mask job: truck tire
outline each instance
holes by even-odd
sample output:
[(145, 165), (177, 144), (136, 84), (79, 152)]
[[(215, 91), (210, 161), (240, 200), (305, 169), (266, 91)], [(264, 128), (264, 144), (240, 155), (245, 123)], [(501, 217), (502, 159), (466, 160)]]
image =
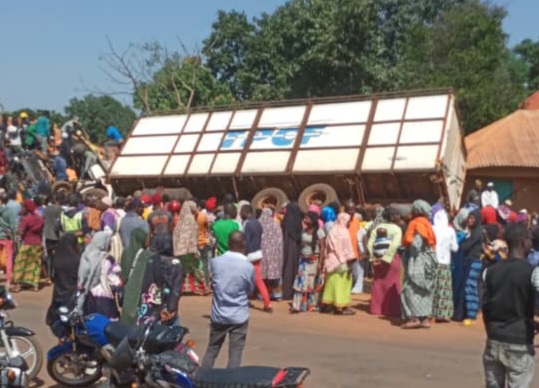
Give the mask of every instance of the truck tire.
[(279, 212), (285, 204), (289, 201), (286, 193), (282, 190), (278, 188), (269, 188), (262, 190), (255, 195), (252, 200), (252, 205), (255, 209), (259, 209), (263, 208), (265, 204), (270, 204), (274, 205), (277, 212)]
[(52, 192), (55, 194), (61, 192), (65, 193), (67, 195), (71, 194), (73, 191), (73, 186), (71, 183), (64, 181), (56, 181), (52, 186)]
[(108, 195), (107, 191), (99, 188), (93, 188), (82, 192), (82, 197), (84, 201), (89, 196), (93, 196), (97, 198), (97, 199), (101, 199), (108, 196)]
[(304, 189), (301, 194), (298, 201), (300, 207), (303, 212), (307, 212), (310, 205), (312, 201), (316, 199), (322, 201), (322, 206), (326, 206), (330, 203), (338, 200), (337, 194), (334, 188), (328, 184), (318, 183), (319, 184), (314, 184)]

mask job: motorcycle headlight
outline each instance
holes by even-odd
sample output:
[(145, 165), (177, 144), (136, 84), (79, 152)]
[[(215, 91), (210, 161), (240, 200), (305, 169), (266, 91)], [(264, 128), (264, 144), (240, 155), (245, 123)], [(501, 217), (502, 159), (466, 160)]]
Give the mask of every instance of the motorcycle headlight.
[(60, 315), (60, 319), (63, 323), (67, 323), (69, 319), (68, 318), (68, 317), (64, 315)]

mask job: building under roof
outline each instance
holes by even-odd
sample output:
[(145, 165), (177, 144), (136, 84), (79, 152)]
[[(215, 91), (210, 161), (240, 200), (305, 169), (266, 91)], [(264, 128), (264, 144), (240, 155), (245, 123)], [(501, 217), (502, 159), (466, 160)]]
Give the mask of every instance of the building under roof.
[(482, 179), (485, 184), (488, 180), (494, 182), (501, 201), (510, 198), (518, 209), (539, 210), (539, 110), (520, 109), (509, 115), (466, 137), (465, 141), (468, 154), (467, 163), (467, 169), (468, 185), (476, 179)]

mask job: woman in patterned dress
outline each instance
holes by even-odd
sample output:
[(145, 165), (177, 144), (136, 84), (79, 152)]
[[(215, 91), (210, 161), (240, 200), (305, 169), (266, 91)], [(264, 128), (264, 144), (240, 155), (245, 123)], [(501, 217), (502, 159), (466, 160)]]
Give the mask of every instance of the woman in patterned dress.
[(182, 292), (193, 293), (199, 295), (204, 295), (208, 292), (202, 264), (200, 259), (198, 247), (198, 230), (199, 226), (196, 220), (197, 206), (195, 202), (191, 201), (187, 201), (182, 205), (178, 222), (174, 230), (173, 237), (174, 256), (180, 258), (184, 273), (184, 280)]
[(322, 289), (323, 283), (321, 279), (322, 267), (324, 263), (325, 243), (325, 233), (319, 227), (319, 219), (316, 213), (309, 211), (304, 218), (303, 222), (305, 226), (301, 236), (301, 245), (298, 272), (293, 286), (294, 292), (291, 312), (295, 313), (309, 311), (318, 311), (319, 301), (319, 293)]
[(271, 299), (276, 300), (282, 299), (282, 292), (280, 288), (280, 280), (282, 275), (283, 259), (283, 234), (280, 227), (274, 218), (272, 209), (268, 208), (264, 208), (260, 217), (260, 221), (262, 225), (263, 230), (261, 246), (262, 254), (261, 267), (262, 265), (262, 277), (269, 291)]
[(425, 200), (416, 200), (412, 206), (412, 214), (414, 218), (409, 223), (403, 238), (403, 246), (406, 250), (404, 256), (404, 282), (401, 297), (401, 310), (402, 316), (406, 323), (402, 325), (402, 329), (431, 328), (428, 319), (432, 313), (432, 304), (433, 300), (432, 289), (437, 267), (435, 250), (436, 246), (436, 238), (430, 220), (432, 208)]
[(438, 265), (434, 282), (433, 309), (432, 317), (438, 322), (449, 322), (453, 314), (454, 309), (453, 304), (452, 278), (451, 273), (451, 254), (459, 249), (455, 230), (449, 226), (449, 222), (447, 212), (442, 209), (435, 213), (433, 219), (433, 227), (436, 238), (436, 256)]
[(39, 291), (39, 284), (43, 251), (42, 244), (42, 238), (44, 223), (43, 218), (36, 212), (37, 208), (34, 201), (28, 199), (23, 202), (24, 215), (21, 219), (19, 226), (19, 233), (22, 244), (18, 252), (13, 273), (13, 283), (12, 292), (20, 292), (22, 284), (29, 285), (33, 291)]

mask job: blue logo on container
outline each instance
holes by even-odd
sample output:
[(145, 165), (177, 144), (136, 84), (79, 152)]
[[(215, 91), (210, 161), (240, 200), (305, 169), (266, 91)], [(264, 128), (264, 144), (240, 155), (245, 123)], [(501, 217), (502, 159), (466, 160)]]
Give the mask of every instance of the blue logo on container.
[[(289, 148), (295, 143), (299, 130), (298, 128), (284, 128), (282, 129), (259, 129), (255, 132), (252, 145), (270, 140), (271, 144), (268, 148)], [(234, 149), (244, 149), (249, 133), (249, 131), (232, 131), (227, 133), (223, 140), (220, 148), (221, 150)], [(309, 143), (310, 139), (319, 137), (323, 135), (325, 127), (321, 126), (314, 127), (306, 127), (300, 144), (305, 145)]]

